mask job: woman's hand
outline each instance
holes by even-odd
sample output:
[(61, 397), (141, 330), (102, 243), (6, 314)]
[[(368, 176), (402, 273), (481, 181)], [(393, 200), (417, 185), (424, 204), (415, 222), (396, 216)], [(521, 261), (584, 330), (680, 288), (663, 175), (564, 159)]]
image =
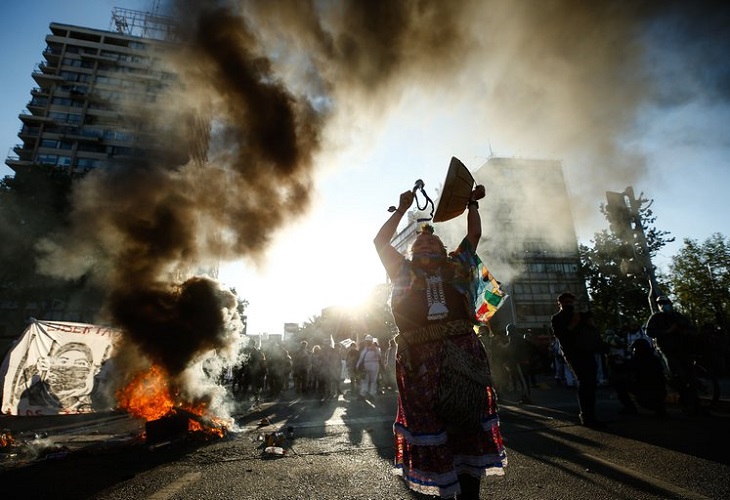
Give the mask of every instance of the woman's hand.
[(401, 214), (405, 214), (407, 210), (411, 207), (415, 196), (414, 192), (409, 190), (410, 191), (403, 192), (400, 196), (398, 210)]
[(477, 185), (473, 190), (470, 197), (470, 200), (475, 201), (477, 201), (485, 197), (486, 193), (485, 187), (482, 185)]

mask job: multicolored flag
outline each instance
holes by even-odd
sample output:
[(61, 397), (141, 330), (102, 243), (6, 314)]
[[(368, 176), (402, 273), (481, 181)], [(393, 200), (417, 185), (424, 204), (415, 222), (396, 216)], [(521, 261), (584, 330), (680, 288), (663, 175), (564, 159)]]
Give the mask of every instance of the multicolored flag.
[(482, 323), (487, 323), (502, 305), (508, 296), (500, 287), (500, 283), (493, 277), (485, 265), (477, 256), (478, 271), (481, 276), (478, 282), (475, 300), (476, 319)]

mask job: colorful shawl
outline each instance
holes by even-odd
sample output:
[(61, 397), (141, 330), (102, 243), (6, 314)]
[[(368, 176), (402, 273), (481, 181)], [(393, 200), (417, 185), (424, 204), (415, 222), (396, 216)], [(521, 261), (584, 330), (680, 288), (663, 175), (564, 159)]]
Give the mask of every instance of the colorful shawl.
[[(491, 274), (471, 246), (468, 240), (464, 238), (455, 251), (450, 253), (446, 262), (442, 267), (441, 272), (443, 279), (451, 284), (461, 293), (465, 296), (469, 312), (475, 323), (487, 323), (504, 302), (508, 295), (500, 289), (499, 283)], [(392, 296), (392, 303), (396, 303), (399, 299), (407, 294), (413, 287), (424, 288), (426, 275), (412, 266), (409, 262), (405, 262), (398, 276), (394, 281), (394, 286)]]

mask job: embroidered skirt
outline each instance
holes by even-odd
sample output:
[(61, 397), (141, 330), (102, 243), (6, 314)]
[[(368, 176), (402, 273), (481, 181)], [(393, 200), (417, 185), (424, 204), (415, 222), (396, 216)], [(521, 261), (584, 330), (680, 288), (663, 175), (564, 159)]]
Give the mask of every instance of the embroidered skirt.
[[(421, 330), (399, 335), (396, 362), (396, 374), (399, 392), (397, 419), (394, 424), (395, 446), (395, 472), (401, 475), (409, 488), (422, 494), (451, 498), (461, 492), (457, 475), (467, 474), (476, 477), (484, 475), (502, 475), (507, 459), (500, 431), (497, 410), (496, 393), (492, 387), (484, 387), (488, 395), (488, 404), (483, 416), (481, 429), (467, 432), (450, 428), (433, 411), (440, 374), (440, 365), (443, 342), (432, 339)], [(483, 352), (480, 341), (467, 322), (458, 322), (461, 333), (454, 332), (455, 325), (449, 323), (449, 339), (476, 356)]]

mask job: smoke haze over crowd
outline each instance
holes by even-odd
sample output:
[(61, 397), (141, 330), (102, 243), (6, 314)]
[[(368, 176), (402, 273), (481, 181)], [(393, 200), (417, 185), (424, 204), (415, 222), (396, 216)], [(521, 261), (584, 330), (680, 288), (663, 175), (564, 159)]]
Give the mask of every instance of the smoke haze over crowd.
[[(274, 239), (308, 214), (317, 197), (321, 172), (334, 170), (333, 161), (348, 159), (340, 168), (353, 169), (346, 150), (371, 143), (392, 116), (408, 111), (413, 129), (432, 130), (431, 111), (455, 110), (444, 128), (442, 145), (404, 143), (402, 147), (434, 158), (424, 169), (445, 174), (450, 149), (480, 146), (486, 155), (493, 144), (501, 150), (562, 160), (574, 194), (575, 216), (594, 212), (604, 190), (640, 182), (652, 169), (636, 139), (651, 128), (645, 121), (656, 110), (728, 104), (728, 10), (713, 2), (611, 1), (389, 1), (178, 1), (169, 5), (181, 44), (165, 61), (182, 79), (165, 101), (174, 106), (154, 109), (160, 131), (185, 115), (211, 120), (206, 164), (176, 165), (167, 158), (91, 175), (77, 186), (71, 228), (44, 241), (43, 272), (72, 280), (85, 276), (107, 292), (107, 310), (113, 320), (140, 334), (130, 336), (174, 372), (179, 372), (205, 350), (226, 348), (237, 320), (234, 300), (205, 280), (185, 280), (217, 263), (241, 259), (253, 263), (264, 262)], [(368, 199), (384, 208), (396, 201), (398, 193), (411, 186), (401, 180), (422, 177), (418, 165), (386, 165), (364, 173), (375, 179), (392, 170), (394, 181)], [(196, 302), (224, 312), (188, 329), (179, 329), (181, 318), (193, 319), (192, 304), (180, 299), (191, 285), (198, 294), (217, 298), (214, 306), (204, 298)], [(190, 342), (173, 342), (162, 334), (157, 348), (149, 325), (163, 325), (185, 336), (202, 337)], [(708, 137), (686, 135), (677, 140), (702, 141)], [(515, 186), (528, 192), (535, 187)]]

